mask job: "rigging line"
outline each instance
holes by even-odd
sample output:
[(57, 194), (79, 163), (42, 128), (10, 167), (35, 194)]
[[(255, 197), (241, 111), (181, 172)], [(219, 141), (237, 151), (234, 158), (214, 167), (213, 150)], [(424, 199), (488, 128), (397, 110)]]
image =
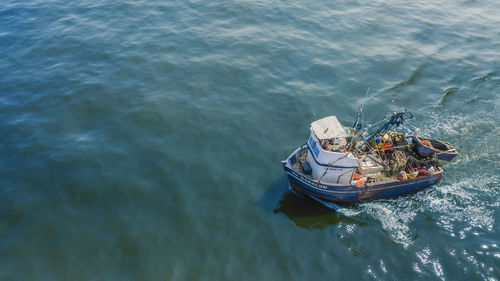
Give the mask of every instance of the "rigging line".
[(365, 97), (363, 101), (362, 107), (361, 118), (361, 124), (363, 124), (364, 118), (364, 106), (366, 102), (366, 100), (368, 96), (370, 89), (370, 87), (368, 87), (366, 93), (365, 92)]

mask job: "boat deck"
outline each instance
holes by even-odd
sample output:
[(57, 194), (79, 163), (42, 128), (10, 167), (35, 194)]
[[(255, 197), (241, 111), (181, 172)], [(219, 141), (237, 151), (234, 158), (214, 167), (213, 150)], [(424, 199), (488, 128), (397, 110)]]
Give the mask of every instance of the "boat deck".
[[(311, 175), (304, 172), (304, 166), (306, 162), (306, 158), (308, 153), (307, 146), (303, 146), (295, 150), (297, 151), (288, 158), (289, 166), (303, 177), (312, 181), (316, 182), (320, 184), (329, 185), (339, 185), (339, 184), (328, 182), (315, 180)], [(400, 181), (404, 181), (405, 180), (398, 179), (397, 175), (391, 176), (383, 172), (365, 173), (360, 174), (359, 179), (351, 179), (350, 185), (354, 186), (366, 184), (381, 184)], [(436, 165), (436, 170), (433, 175), (437, 174), (442, 173), (442, 169)], [(431, 175), (422, 175), (415, 178), (423, 178)], [(356, 171), (359, 172), (359, 169)]]

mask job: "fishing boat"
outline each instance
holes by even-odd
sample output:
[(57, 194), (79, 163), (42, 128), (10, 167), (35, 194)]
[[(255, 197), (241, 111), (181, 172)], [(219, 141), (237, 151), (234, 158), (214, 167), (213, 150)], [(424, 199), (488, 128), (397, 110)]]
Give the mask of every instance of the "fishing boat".
[(443, 171), (438, 162), (437, 153), (430, 155), (421, 155), (414, 141), (422, 140), (422, 138), (409, 136), (390, 130), (394, 126), (398, 127), (406, 120), (412, 118), (411, 112), (406, 111), (394, 113), (379, 127), (373, 127), (369, 130), (362, 130), (362, 109), (352, 128), (348, 130), (343, 127), (335, 116), (329, 116), (312, 122), (310, 128), (310, 135), (307, 142), (293, 151), (286, 160), (281, 162), (289, 181), (291, 190), (297, 193), (304, 194), (320, 202), (356, 202), (380, 198), (387, 198), (421, 190), (439, 182), (443, 175)]
[(415, 141), (419, 154), (425, 157), (429, 157), (435, 155), (440, 160), (451, 161), (457, 154), (457, 150), (450, 143), (443, 141), (437, 140), (432, 138), (417, 136), (411, 136)]

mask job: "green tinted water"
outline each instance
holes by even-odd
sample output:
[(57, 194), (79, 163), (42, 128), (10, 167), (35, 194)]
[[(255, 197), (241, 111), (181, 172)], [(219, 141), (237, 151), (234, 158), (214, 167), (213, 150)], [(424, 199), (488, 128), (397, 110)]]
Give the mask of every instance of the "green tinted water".
[[(494, 1), (432, 1), (320, 2), (226, 1), (116, 2), (8, 1), (0, 3), (0, 264), (0, 280), (265, 280), (412, 279), (471, 280), (500, 278), (499, 141), (500, 39), (500, 6)], [(461, 154), (452, 162), (444, 165), (445, 176), (437, 186), (409, 196), (345, 206), (336, 212), (289, 194), (280, 162), (307, 140), (310, 122), (333, 113), (348, 127), (365, 101), (365, 122), (377, 122), (388, 112), (405, 108), (416, 114), (406, 129), (453, 143)], [(369, 85), (372, 92), (366, 101), (362, 100)]]

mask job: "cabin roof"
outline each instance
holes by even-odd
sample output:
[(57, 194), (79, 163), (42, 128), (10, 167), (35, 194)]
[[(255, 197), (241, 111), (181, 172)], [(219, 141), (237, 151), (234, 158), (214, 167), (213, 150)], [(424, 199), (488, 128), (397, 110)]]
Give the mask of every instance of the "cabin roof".
[(330, 116), (317, 120), (311, 123), (311, 129), (318, 139), (329, 139), (341, 137), (346, 137), (348, 136), (340, 123), (336, 117), (337, 116)]

